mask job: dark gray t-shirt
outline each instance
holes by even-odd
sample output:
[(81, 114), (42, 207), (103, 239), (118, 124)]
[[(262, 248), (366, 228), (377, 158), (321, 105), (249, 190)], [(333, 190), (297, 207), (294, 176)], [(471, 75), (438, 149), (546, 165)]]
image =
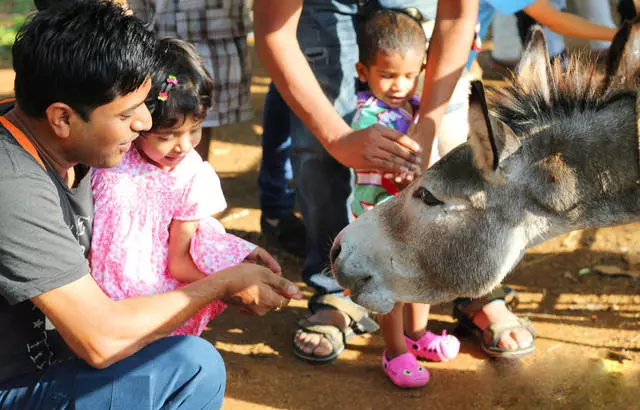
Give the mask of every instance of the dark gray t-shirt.
[[(33, 305), (30, 298), (72, 282), (89, 273), (88, 257), (93, 213), (89, 168), (76, 166), (77, 185), (70, 189), (59, 176), (49, 168), (46, 172), (36, 160), (19, 145), (6, 129), (0, 126), (0, 382), (25, 374), (39, 372), (58, 362), (74, 356), (58, 334), (46, 320), (42, 312)], [(12, 106), (2, 105), (0, 109), (0, 115), (5, 114)]]

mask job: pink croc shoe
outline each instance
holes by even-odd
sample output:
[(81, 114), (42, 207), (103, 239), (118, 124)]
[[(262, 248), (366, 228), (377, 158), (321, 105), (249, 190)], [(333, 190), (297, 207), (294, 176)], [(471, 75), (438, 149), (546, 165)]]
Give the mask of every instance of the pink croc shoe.
[(399, 387), (406, 388), (412, 388), (424, 386), (429, 382), (430, 378), (428, 370), (419, 364), (414, 355), (409, 352), (398, 356), (391, 360), (387, 360), (387, 349), (383, 353), (382, 359), (383, 369), (393, 383)]
[(426, 332), (420, 339), (415, 341), (405, 336), (405, 341), (408, 348), (412, 354), (419, 358), (431, 361), (447, 361), (457, 356), (460, 348), (460, 342), (455, 336), (446, 334), (446, 330), (442, 330), (442, 335), (437, 335), (429, 331)]

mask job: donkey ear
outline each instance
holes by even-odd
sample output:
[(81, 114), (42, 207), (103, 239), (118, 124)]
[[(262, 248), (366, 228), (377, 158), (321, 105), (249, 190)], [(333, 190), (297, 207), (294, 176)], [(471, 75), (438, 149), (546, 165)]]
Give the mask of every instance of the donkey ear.
[(543, 30), (539, 25), (534, 25), (531, 29), (529, 36), (529, 41), (517, 67), (516, 71), (519, 84), (527, 91), (531, 91), (535, 90), (543, 96), (546, 101), (550, 101), (551, 93), (551, 77), (552, 79), (550, 60), (545, 37)]
[(636, 17), (632, 22), (625, 21), (620, 29), (615, 36), (609, 49), (606, 64), (605, 88), (614, 85), (626, 85), (635, 88), (640, 84), (638, 77), (640, 70), (640, 17)]
[(473, 81), (471, 84), (471, 90), (469, 104), (469, 127), (470, 131), (469, 142), (472, 148), (474, 162), (477, 168), (485, 172), (485, 174), (493, 173), (498, 170), (500, 160), (507, 156), (518, 148), (520, 144), (517, 138), (513, 132), (507, 125), (496, 119), (491, 119), (488, 109), (485, 96), (484, 87), (480, 81)]

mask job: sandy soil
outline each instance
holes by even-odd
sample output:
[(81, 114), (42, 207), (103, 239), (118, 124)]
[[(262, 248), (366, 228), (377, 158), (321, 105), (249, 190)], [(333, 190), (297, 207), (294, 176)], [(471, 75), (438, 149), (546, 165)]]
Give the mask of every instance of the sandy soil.
[[(296, 321), (307, 314), (304, 303), (294, 303), (283, 312), (270, 314), (263, 318), (251, 318), (229, 311), (215, 320), (205, 336), (214, 342), (227, 362), (229, 383), (224, 409), (396, 409), (412, 407), (436, 409), (639, 409), (640, 388), (640, 280), (624, 276), (608, 276), (595, 273), (579, 274), (580, 270), (602, 264), (617, 266), (624, 271), (640, 249), (640, 223), (616, 228), (599, 229), (569, 234), (531, 249), (513, 273), (508, 276), (507, 283), (521, 292), (522, 301), (516, 313), (531, 317), (538, 333), (536, 354), (519, 361), (488, 360), (471, 339), (463, 338), (462, 351), (458, 358), (448, 363), (427, 364), (433, 379), (427, 387), (413, 391), (400, 390), (390, 383), (381, 370), (380, 360), (383, 344), (380, 334), (357, 337), (334, 364), (326, 366), (314, 366), (296, 360), (291, 351), (291, 339)], [(220, 174), (230, 207), (222, 220), (227, 228), (272, 250), (283, 264), (285, 276), (299, 282), (300, 261), (264, 244), (260, 236), (256, 178), (260, 159), (261, 109), (269, 81), (254, 58), (255, 76), (253, 82), (255, 118), (249, 123), (221, 129), (210, 151), (210, 160)], [(446, 329), (454, 332), (455, 325), (450, 315), (451, 304), (433, 307), (430, 326), (433, 330)], [(606, 358), (608, 350), (623, 351), (630, 360), (618, 361)]]
[[(426, 388), (410, 391), (398, 389), (388, 381), (381, 370), (380, 361), (383, 344), (380, 334), (357, 337), (334, 364), (327, 366), (314, 366), (297, 361), (291, 353), (291, 339), (296, 321), (307, 314), (305, 301), (293, 303), (281, 313), (272, 313), (263, 318), (248, 317), (229, 310), (212, 322), (204, 337), (214, 342), (227, 363), (228, 385), (224, 409), (398, 409), (408, 407), (438, 409), (640, 409), (640, 280), (623, 275), (611, 276), (581, 270), (603, 264), (616, 266), (623, 270), (636, 263), (640, 247), (640, 223), (615, 228), (599, 229), (569, 234), (531, 249), (506, 282), (521, 292), (522, 301), (516, 313), (532, 318), (538, 334), (536, 354), (518, 361), (488, 360), (471, 339), (463, 338), (462, 351), (458, 358), (448, 363), (427, 364), (433, 379)], [(229, 205), (222, 219), (227, 229), (269, 248), (281, 262), (288, 278), (298, 282), (301, 261), (266, 245), (260, 236), (256, 178), (260, 159), (261, 109), (269, 81), (254, 57), (255, 76), (253, 82), (255, 117), (251, 122), (221, 129), (210, 148), (210, 160), (220, 174)], [(433, 307), (430, 329), (454, 331), (450, 304)], [(13, 73), (0, 70), (0, 95), (10, 93)], [(628, 360), (618, 361), (606, 357), (609, 350), (624, 352)]]

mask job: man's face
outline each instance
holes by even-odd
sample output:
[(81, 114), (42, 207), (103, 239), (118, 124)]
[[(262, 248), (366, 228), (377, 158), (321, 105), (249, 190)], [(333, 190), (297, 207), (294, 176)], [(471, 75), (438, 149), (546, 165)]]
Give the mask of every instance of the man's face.
[(99, 168), (109, 168), (119, 164), (123, 156), (131, 147), (131, 143), (138, 137), (140, 132), (150, 129), (152, 124), (151, 115), (144, 102), (151, 87), (151, 82), (148, 78), (139, 88), (128, 94), (118, 97), (109, 103), (98, 107), (91, 112), (88, 121), (73, 121), (70, 143), (68, 148), (69, 156), (73, 161)]

